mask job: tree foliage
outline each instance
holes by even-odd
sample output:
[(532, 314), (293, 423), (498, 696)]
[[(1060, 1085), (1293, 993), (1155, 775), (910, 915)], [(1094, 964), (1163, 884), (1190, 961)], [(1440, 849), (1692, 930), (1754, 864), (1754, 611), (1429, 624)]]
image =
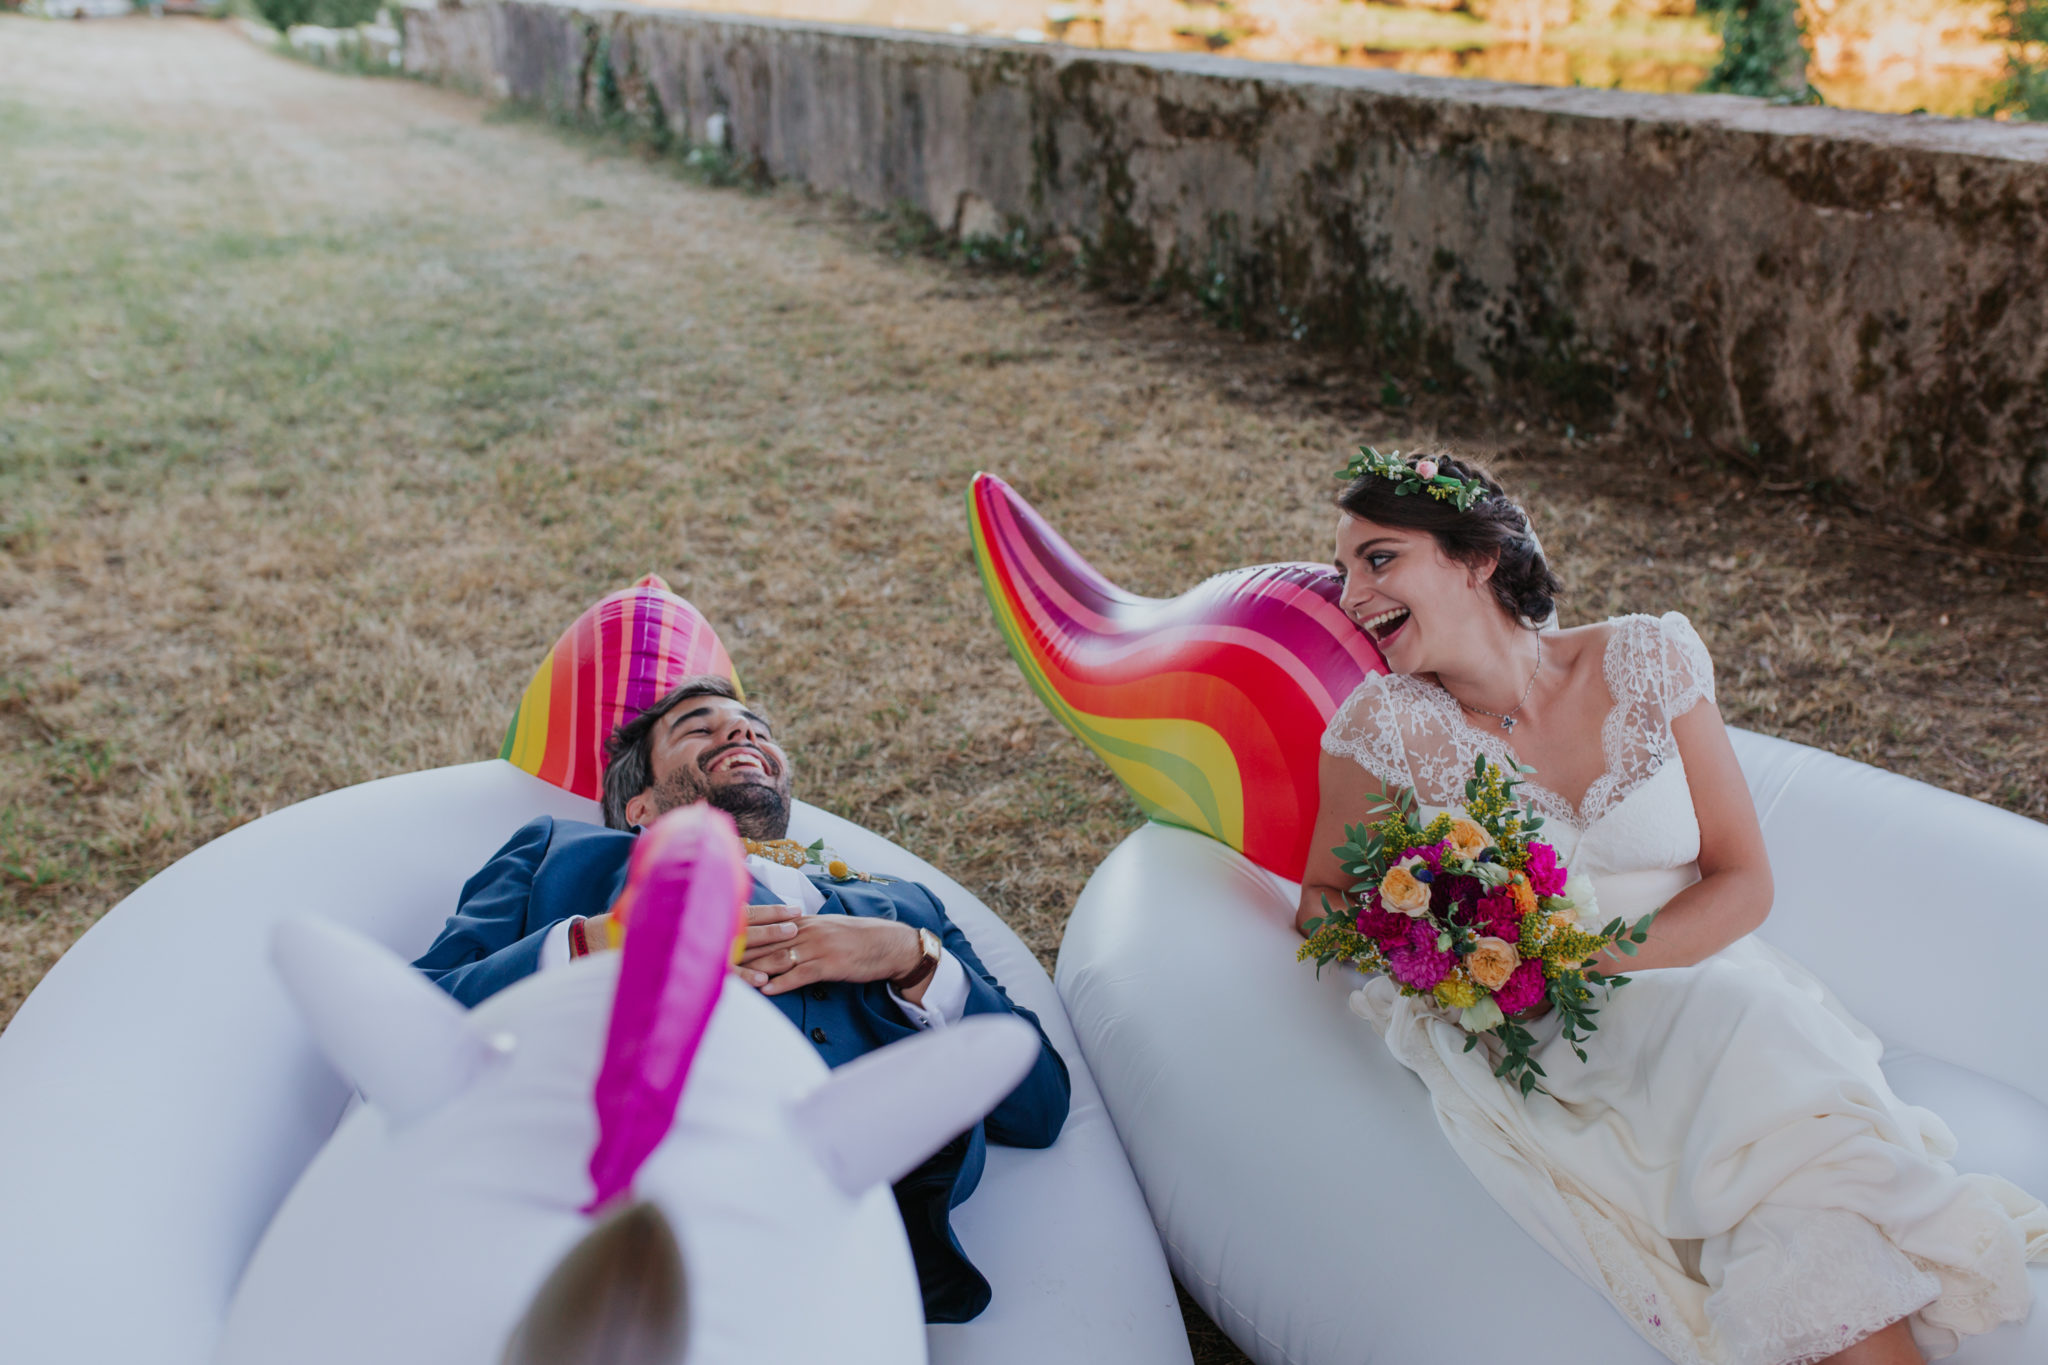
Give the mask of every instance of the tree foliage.
[(2006, 46), (2005, 66), (1980, 113), (1987, 115), (2002, 114), (2021, 120), (2048, 120), (2048, 64), (2040, 55), (2041, 46), (2048, 45), (2048, 0), (2002, 0), (1993, 32)]
[(1702, 0), (1701, 11), (1721, 13), (1723, 48), (1717, 65), (1699, 89), (1703, 92), (1758, 96), (1791, 103), (1820, 103), (1820, 97), (1806, 79), (1805, 27), (1798, 0)]

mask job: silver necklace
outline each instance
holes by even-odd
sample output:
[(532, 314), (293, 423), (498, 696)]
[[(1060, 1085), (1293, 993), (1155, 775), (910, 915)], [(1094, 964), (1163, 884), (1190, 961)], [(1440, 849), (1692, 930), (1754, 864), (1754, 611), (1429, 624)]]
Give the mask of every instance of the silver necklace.
[(1499, 720), (1502, 731), (1511, 733), (1517, 723), (1515, 717), (1528, 700), (1541, 667), (1542, 652), (1541, 633), (1536, 634), (1536, 654), (1535, 667), (1521, 697), (1516, 704), (1504, 713), (1491, 711), (1481, 707), (1473, 706), (1453, 697), (1463, 709)]

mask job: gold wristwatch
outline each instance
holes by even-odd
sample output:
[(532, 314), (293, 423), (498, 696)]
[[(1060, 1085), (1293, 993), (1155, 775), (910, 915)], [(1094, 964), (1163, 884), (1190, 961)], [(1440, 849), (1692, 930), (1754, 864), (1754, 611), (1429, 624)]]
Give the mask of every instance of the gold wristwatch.
[(921, 952), (920, 960), (914, 969), (902, 976), (889, 981), (888, 985), (900, 995), (919, 988), (931, 978), (940, 963), (943, 947), (940, 938), (928, 929), (921, 928), (917, 930)]

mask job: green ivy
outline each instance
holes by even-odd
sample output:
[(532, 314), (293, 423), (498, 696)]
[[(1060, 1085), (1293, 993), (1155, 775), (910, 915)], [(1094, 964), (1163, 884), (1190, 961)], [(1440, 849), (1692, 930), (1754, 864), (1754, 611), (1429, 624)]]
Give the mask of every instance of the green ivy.
[(1702, 11), (1721, 13), (1722, 55), (1699, 91), (1764, 97), (1782, 102), (1807, 104), (1824, 102), (1806, 79), (1805, 29), (1797, 0), (1717, 0), (1699, 5)]
[(370, 22), (388, 0), (254, 0), (257, 9), (268, 23), (281, 32), (294, 25), (309, 24), (330, 28), (350, 28)]

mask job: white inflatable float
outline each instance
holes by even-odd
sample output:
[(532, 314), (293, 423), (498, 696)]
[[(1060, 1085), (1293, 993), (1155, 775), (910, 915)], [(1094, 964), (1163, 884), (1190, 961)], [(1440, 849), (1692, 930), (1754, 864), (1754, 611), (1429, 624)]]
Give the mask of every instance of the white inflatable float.
[[(765, 1349), (794, 1358), (891, 1365), (924, 1357), (922, 1296), (889, 1186), (1000, 1100), (1038, 1059), (1041, 1040), (1021, 1019), (995, 1015), (916, 1035), (833, 1071), (763, 998), (731, 982), (730, 962), (751, 882), (741, 841), (727, 816), (695, 805), (666, 813), (635, 843), (627, 894), (632, 928), (621, 947), (524, 980), (467, 1011), (387, 948), (314, 915), (290, 918), (275, 933), (273, 958), (324, 1053), (363, 1097), (294, 1188), (243, 1272), (215, 1358), (222, 1365), (683, 1365), (754, 1365)], [(785, 1268), (793, 1259), (833, 1270), (801, 1283), (796, 1313)]]
[[(603, 741), (618, 720), (691, 673), (730, 673), (731, 663), (703, 618), (652, 577), (593, 606), (558, 641), (526, 690), (500, 760), (386, 778), (279, 810), (192, 852), (109, 911), (55, 966), (0, 1037), (0, 1359), (47, 1365), (201, 1365), (281, 1342), (295, 1312), (326, 1311), (311, 1276), (377, 1276), (336, 1249), (326, 1264), (303, 1213), (281, 1220), (254, 1305), (235, 1306), (236, 1338), (222, 1342), (231, 1304), (261, 1238), (335, 1131), (352, 1089), (325, 1057), (269, 960), (272, 932), (285, 920), (309, 916), (357, 933), (409, 961), (434, 940), (465, 882), (519, 826), (542, 814), (594, 822)], [(928, 885), (1017, 1003), (1034, 1011), (1072, 1077), (1070, 1116), (1055, 1145), (1037, 1152), (991, 1145), (980, 1187), (953, 1215), (953, 1229), (994, 1290), (993, 1304), (972, 1323), (928, 1327), (903, 1357), (956, 1365), (1041, 1365), (1052, 1360), (1186, 1365), (1190, 1354), (1166, 1264), (1136, 1183), (1050, 979), (1015, 934), (959, 884), (894, 843), (800, 802), (789, 833), (806, 842), (821, 837), (858, 867)], [(777, 1343), (835, 1333), (876, 1346), (895, 1339), (901, 1296), (878, 1287), (907, 1256), (899, 1226), (869, 1247), (882, 1264), (848, 1282), (869, 1287), (867, 1320), (842, 1296), (818, 1298), (800, 1333), (763, 1314), (759, 1360), (776, 1359)], [(565, 968), (507, 991), (476, 1018), (493, 1029), (565, 1010), (586, 1033), (607, 989), (601, 973)], [(790, 1285), (785, 1313), (803, 1315), (802, 1279), (836, 1273), (830, 1261), (809, 1267), (800, 1244), (762, 1266), (745, 1240), (695, 1252)], [(328, 1185), (386, 1159), (368, 1150), (375, 1115), (356, 1114), (315, 1174)], [(712, 1035), (776, 1022), (731, 990)], [(563, 1242), (543, 1229), (525, 1255), (530, 1276)], [(450, 1309), (503, 1316), (504, 1288), (486, 1305)], [(363, 1223), (345, 1242), (373, 1246), (377, 1228)]]
[[(594, 821), (596, 806), (498, 760), (394, 777), (318, 797), (249, 823), (177, 862), (114, 908), (53, 968), (0, 1039), (0, 1357), (40, 1365), (199, 1365), (214, 1360), (232, 1297), (261, 1235), (335, 1129), (351, 1091), (321, 1053), (268, 960), (272, 926), (304, 914), (353, 929), (409, 960), (433, 940), (464, 882), (519, 825), (539, 814)], [(816, 808), (799, 804), (791, 834), (826, 840), (864, 869), (929, 885), (1015, 1000), (1034, 1011), (1071, 1070), (1073, 1104), (1058, 1143), (1042, 1152), (991, 1146), (982, 1185), (954, 1214), (954, 1229), (995, 1290), (992, 1306), (972, 1323), (927, 1328), (930, 1359), (943, 1365), (1023, 1365), (1092, 1360), (1187, 1365), (1189, 1349), (1158, 1241), (1108, 1116), (1050, 981), (1022, 941), (962, 886), (893, 843)], [(805, 1270), (797, 1248), (770, 1272), (799, 1283)]]
[[(1111, 854), (1086, 887), (1066, 930), (1056, 980), (1137, 1173), (1178, 1277), (1208, 1314), (1260, 1365), (1437, 1361), (1453, 1284), (1517, 1285), (1516, 1358), (1530, 1365), (1649, 1365), (1662, 1360), (1600, 1296), (1535, 1243), (1466, 1173), (1437, 1126), (1427, 1091), (1345, 1004), (1357, 976), (1295, 962), (1297, 887), (1212, 839), (1149, 823)], [(1733, 737), (1762, 818), (1779, 894), (1762, 937), (1814, 969), (1887, 1045), (1883, 1068), (1901, 1098), (1936, 1111), (1958, 1135), (1957, 1168), (1995, 1173), (2048, 1198), (2048, 1051), (2039, 1022), (2041, 961), (2032, 945), (2047, 905), (2048, 829), (2022, 817), (1806, 747), (1736, 730)], [(1945, 865), (1975, 870), (1943, 900), (1941, 933), (1929, 936), (1921, 889), (1873, 874), (1850, 902), (1838, 896), (1842, 867), (1886, 867), (1902, 847), (1943, 850)], [(2029, 1321), (1968, 1340), (1953, 1360), (1968, 1365), (2040, 1365), (2048, 1355), (2048, 1267), (2031, 1267), (2038, 1307)], [(1370, 1214), (1328, 1190), (1324, 1153), (1397, 1154), (1408, 1181), (1376, 1181)], [(1436, 1258), (1415, 1254), (1430, 1228), (1458, 1229), (1455, 1280)]]
[[(1112, 768), (1151, 817), (1097, 869), (1066, 925), (1056, 981), (1181, 1282), (1212, 1318), (1260, 1365), (1430, 1365), (1510, 1356), (1526, 1365), (1649, 1365), (1662, 1359), (1610, 1305), (1521, 1229), (1468, 1174), (1440, 1129), (1425, 1088), (1346, 1005), (1359, 977), (1298, 962), (1293, 919), (1317, 790), (1318, 739), (1331, 713), (1382, 660), (1337, 607), (1338, 582), (1326, 565), (1271, 565), (1220, 574), (1174, 600), (1144, 600), (1109, 584), (1000, 479), (978, 476), (968, 505), (989, 600), (1020, 667), (1050, 709)], [(1732, 732), (1764, 826), (1778, 898), (1761, 936), (1814, 971), (1887, 1046), (1883, 1068), (1899, 1096), (1941, 1115), (1958, 1137), (1957, 1168), (1996, 1174), (2048, 1199), (2048, 1064), (2039, 933), (2048, 920), (2048, 826), (1804, 746)], [(2032, 1318), (1968, 1340), (1953, 1359), (1968, 1365), (2044, 1365), (2048, 1349), (2048, 1268), (2034, 1265)], [(1467, 1314), (1473, 1286), (1512, 1287), (1513, 1325), (1480, 1323), (1470, 1352), (1445, 1354), (1445, 1325)], [(1371, 1200), (1331, 1187), (1331, 1153), (1347, 1151), (1376, 1173), (1394, 1161), (1407, 1180), (1371, 1179)], [(1946, 870), (1936, 903), (1928, 886), (1890, 874), (1904, 848)]]

